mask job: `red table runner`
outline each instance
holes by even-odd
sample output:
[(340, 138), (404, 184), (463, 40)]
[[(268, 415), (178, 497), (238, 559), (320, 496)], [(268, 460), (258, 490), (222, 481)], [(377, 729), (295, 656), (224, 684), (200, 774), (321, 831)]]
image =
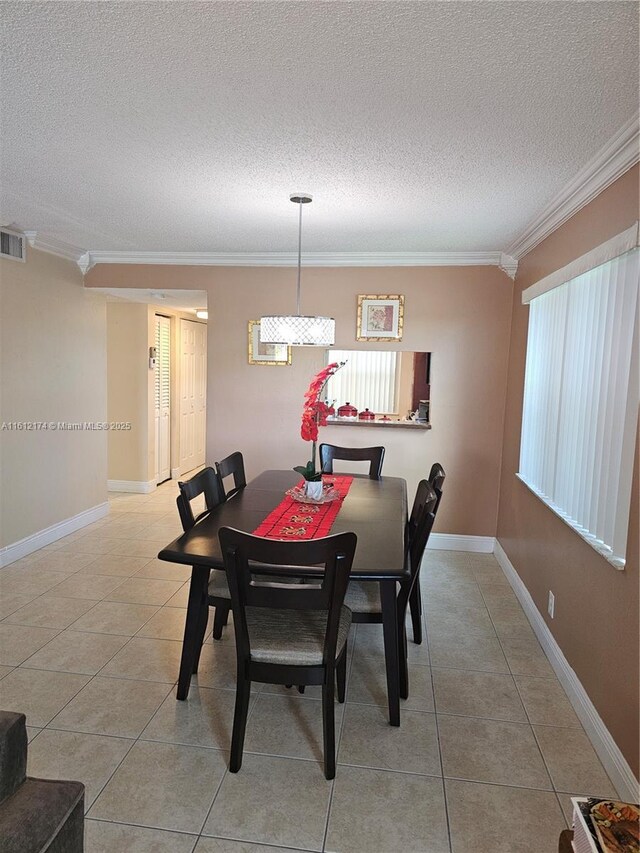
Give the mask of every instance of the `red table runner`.
[[(327, 536), (353, 481), (353, 476), (327, 475), (322, 479), (325, 485), (331, 484), (334, 490), (339, 493), (339, 497), (330, 502), (319, 504), (311, 504), (298, 501), (287, 495), (252, 533), (265, 538), (284, 540), (292, 538), (303, 539), (311, 539)], [(301, 481), (297, 487), (302, 487), (305, 481)]]

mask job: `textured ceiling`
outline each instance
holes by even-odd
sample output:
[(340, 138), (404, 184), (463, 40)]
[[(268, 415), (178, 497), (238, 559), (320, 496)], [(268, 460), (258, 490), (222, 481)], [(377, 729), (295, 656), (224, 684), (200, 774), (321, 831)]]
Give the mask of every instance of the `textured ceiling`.
[(414, 252), (503, 250), (637, 109), (638, 101), (638, 4), (632, 2), (326, 2), (42, 2), (2, 2), (1, 218), (87, 249), (210, 252), (282, 252), (296, 250), (296, 209), (287, 199), (294, 189), (314, 193), (314, 203), (305, 209), (305, 250), (321, 252)]

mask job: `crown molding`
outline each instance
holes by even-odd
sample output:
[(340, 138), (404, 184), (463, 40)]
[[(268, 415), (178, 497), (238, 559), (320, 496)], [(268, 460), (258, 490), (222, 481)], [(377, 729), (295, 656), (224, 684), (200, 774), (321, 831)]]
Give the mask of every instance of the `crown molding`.
[[(298, 253), (214, 253), (119, 251), (88, 251), (33, 230), (23, 231), (31, 247), (71, 260), (77, 263), (83, 275), (96, 264), (184, 265), (189, 266), (275, 267), (296, 267), (298, 262)], [(424, 266), (497, 266), (513, 279), (517, 268), (517, 260), (500, 251), (476, 251), (472, 252), (370, 253), (305, 253), (301, 264), (306, 267), (385, 267)]]
[(514, 281), (518, 266), (518, 260), (510, 255), (504, 253), (500, 253), (500, 259), (498, 266)]
[(639, 116), (637, 112), (632, 119), (624, 125), (551, 201), (510, 246), (506, 250), (507, 254), (519, 260), (579, 210), (586, 205), (630, 168), (636, 164), (640, 158), (639, 147), (640, 138), (639, 127)]
[(89, 252), (85, 252), (77, 261), (77, 263), (83, 275), (84, 276), (89, 270), (93, 265), (91, 261), (90, 254)]
[(79, 267), (83, 274), (90, 268), (90, 262), (89, 253), (84, 249), (54, 238), (33, 230), (25, 230), (23, 232), (31, 247), (75, 262)]
[[(518, 264), (515, 260), (498, 251), (480, 251), (476, 252), (372, 253), (304, 253), (302, 264), (307, 267), (372, 267), (395, 266), (462, 266), (495, 265), (507, 270), (508, 265)], [(263, 267), (296, 267), (298, 262), (297, 253), (211, 253), (99, 251), (89, 253), (91, 266), (100, 263), (111, 264), (188, 265)]]

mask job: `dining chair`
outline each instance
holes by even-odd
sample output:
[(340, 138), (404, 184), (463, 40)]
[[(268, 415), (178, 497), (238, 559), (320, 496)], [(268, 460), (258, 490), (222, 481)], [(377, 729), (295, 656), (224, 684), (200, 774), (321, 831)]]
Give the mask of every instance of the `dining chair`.
[[(419, 580), (422, 561), (435, 519), (435, 511), (437, 504), (437, 494), (429, 481), (424, 480), (419, 483), (414, 504), (418, 502), (418, 512), (413, 521), (408, 524), (408, 537), (407, 557), (410, 579), (408, 584), (401, 584), (398, 596), (398, 606), (400, 634), (399, 640), (400, 654), (400, 694), (402, 698), (408, 698), (408, 658), (406, 624), (405, 625), (407, 606), (417, 586), (419, 596)], [(415, 642), (417, 633), (421, 643), (422, 630), (420, 617), (417, 632), (413, 611), (412, 622)]]
[[(335, 778), (335, 745), (334, 684), (337, 677), (338, 702), (344, 702), (346, 682), (347, 640), (352, 614), (343, 604), (358, 537), (350, 531), (323, 538), (295, 542), (266, 539), (223, 526), (218, 533), (232, 602), (237, 656), (237, 684), (229, 770), (234, 773), (240, 771), (252, 681), (274, 684), (321, 685), (325, 778)], [(308, 582), (283, 584), (271, 581), (264, 573), (271, 567), (276, 575), (284, 570), (297, 581), (311, 565), (316, 571), (324, 565), (323, 577)]]
[[(223, 495), (223, 500), (229, 499), (246, 486), (246, 480), (243, 457), (241, 451), (236, 451), (219, 462), (215, 463), (218, 476), (222, 485)], [(223, 480), (232, 475), (234, 484), (232, 489), (225, 491)]]
[(434, 511), (434, 515), (437, 515), (438, 510), (442, 496), (442, 489), (446, 475), (444, 470), (441, 464), (436, 462), (432, 466), (429, 474), (428, 479), (437, 495), (437, 502)]
[[(224, 501), (224, 491), (220, 480), (213, 467), (206, 467), (187, 481), (177, 481), (180, 493), (177, 499), (177, 504), (183, 529), (186, 531), (210, 512), (210, 510)], [(195, 516), (190, 502), (200, 497), (204, 497), (204, 509)]]
[[(409, 603), (412, 622), (413, 639), (416, 644), (422, 644), (422, 602), (419, 574), (412, 589)], [(432, 465), (428, 478), (427, 478), (437, 496), (436, 504), (433, 510), (434, 519), (437, 514), (442, 496), (442, 488), (446, 477), (445, 472), (441, 464), (437, 462)], [(415, 502), (414, 502), (407, 529), (407, 536), (410, 536), (411, 525), (414, 514), (417, 510)]]
[[(208, 466), (186, 482), (178, 482), (180, 492), (176, 500), (183, 530), (188, 531), (214, 508), (224, 502), (224, 492), (221, 481), (214, 469)], [(200, 654), (208, 620), (208, 606), (215, 607), (213, 634), (214, 639), (221, 639), (223, 628), (227, 623), (231, 603), (226, 578), (222, 571), (209, 572), (206, 591), (202, 596), (201, 612), (198, 627), (193, 672), (197, 672)], [(195, 516), (190, 502), (200, 497), (204, 497), (205, 509)]]
[[(408, 578), (401, 582), (397, 596), (399, 665), (400, 669), (400, 694), (403, 699), (408, 697), (408, 683), (407, 646), (405, 622), (408, 603), (413, 589), (419, 578), (421, 560), (432, 528), (437, 495), (427, 480), (422, 480), (418, 485), (408, 529), (405, 559), (409, 574)], [(345, 598), (345, 605), (351, 610), (353, 624), (370, 623), (382, 624), (382, 607), (379, 585), (375, 583), (351, 580)]]
[(385, 451), (385, 447), (381, 446), (362, 448), (347, 448), (324, 443), (319, 446), (320, 463), (322, 472), (330, 474), (333, 473), (333, 460), (360, 461), (370, 461), (369, 476), (372, 479), (380, 479)]

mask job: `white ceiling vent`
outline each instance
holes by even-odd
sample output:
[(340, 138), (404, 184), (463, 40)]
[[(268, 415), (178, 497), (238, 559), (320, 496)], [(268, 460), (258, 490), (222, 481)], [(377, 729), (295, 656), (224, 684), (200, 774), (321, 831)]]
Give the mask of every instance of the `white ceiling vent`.
[(26, 251), (26, 243), (25, 236), (16, 232), (8, 230), (4, 228), (0, 230), (0, 257), (4, 257), (24, 262)]

